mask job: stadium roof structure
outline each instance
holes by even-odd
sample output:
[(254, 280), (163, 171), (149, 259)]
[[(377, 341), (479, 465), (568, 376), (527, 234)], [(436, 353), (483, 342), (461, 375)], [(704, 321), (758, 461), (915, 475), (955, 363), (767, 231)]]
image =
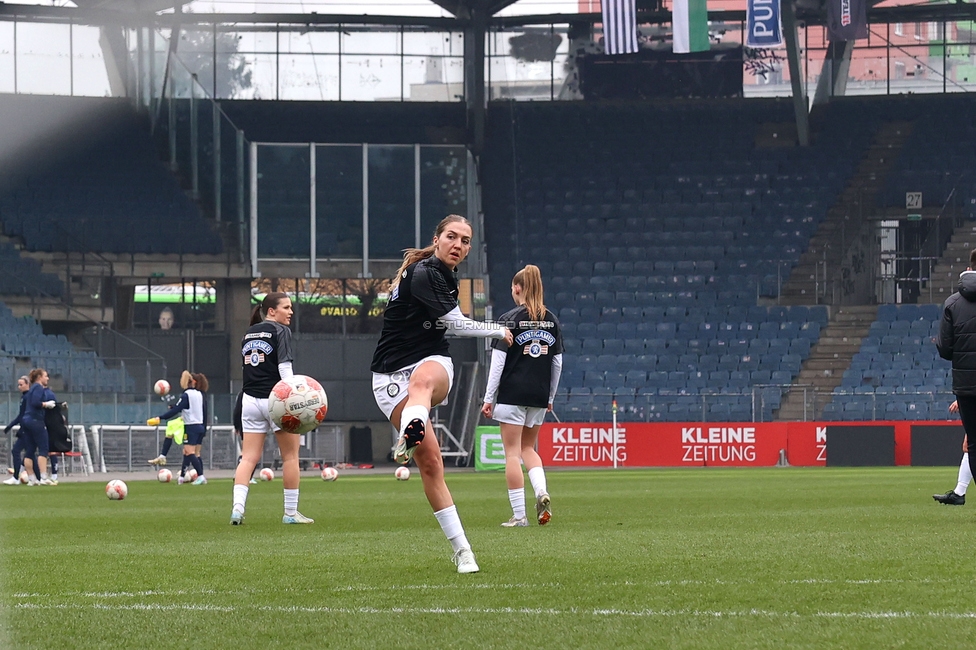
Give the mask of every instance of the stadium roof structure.
[[(555, 24), (592, 25), (603, 22), (601, 13), (577, 13), (498, 16), (499, 12), (516, 4), (519, 0), (429, 0), (451, 16), (400, 16), (364, 14), (288, 13), (204, 13), (184, 11), (184, 7), (194, 3), (175, 0), (74, 0), (76, 7), (0, 3), (0, 20), (71, 22), (136, 27), (152, 24), (180, 30), (190, 25), (232, 25), (242, 29), (267, 27), (300, 29), (314, 26), (373, 25), (396, 25), (464, 32), (465, 84), (464, 98), (468, 108), (472, 151), (480, 152), (484, 139), (486, 96), (485, 81), (485, 37), (491, 29)], [(800, 71), (801, 48), (798, 39), (798, 25), (826, 25), (826, 0), (790, 0), (782, 3), (782, 19), (796, 116), (798, 140), (802, 146), (809, 143), (809, 104)], [(959, 0), (880, 6), (897, 0), (869, 0), (868, 24), (879, 24), (966, 21), (976, 21), (976, 2)], [(846, 93), (846, 67), (850, 63), (854, 42), (831, 41), (825, 53), (824, 65), (838, 74), (820, 74), (813, 104)], [(639, 24), (672, 23), (672, 12), (664, 8), (663, 0), (636, 0)], [(708, 19), (713, 22), (743, 22), (746, 18), (744, 8), (708, 11)], [(120, 34), (116, 34), (112, 46), (120, 60), (128, 55)], [(308, 0), (298, 6), (326, 6)]]
[[(428, 26), (434, 28), (463, 28), (472, 21), (487, 20), (491, 27), (511, 27), (550, 24), (603, 22), (601, 13), (522, 13), (500, 16), (499, 12), (518, 4), (519, 0), (429, 0), (430, 4), (448, 12), (450, 16), (391, 15), (368, 13), (334, 13), (314, 11), (294, 12), (254, 12), (250, 13), (183, 11), (196, 3), (192, 1), (168, 0), (72, 0), (76, 7), (9, 2), (0, 2), (0, 20), (13, 18), (57, 22), (75, 19), (128, 24), (153, 13), (157, 22), (175, 21), (184, 24), (327, 24), (386, 24)], [(873, 24), (976, 20), (976, 2), (971, 0), (917, 1), (894, 5), (888, 0), (869, 0), (868, 23)], [(792, 4), (797, 20), (810, 25), (824, 25), (826, 20), (826, 0), (793, 0)], [(671, 11), (664, 8), (663, 0), (636, 0), (639, 24), (671, 23)], [(741, 9), (709, 10), (709, 21), (730, 22), (745, 20), (745, 11)], [(297, 3), (307, 8), (328, 8), (332, 3), (317, 4), (312, 0)]]

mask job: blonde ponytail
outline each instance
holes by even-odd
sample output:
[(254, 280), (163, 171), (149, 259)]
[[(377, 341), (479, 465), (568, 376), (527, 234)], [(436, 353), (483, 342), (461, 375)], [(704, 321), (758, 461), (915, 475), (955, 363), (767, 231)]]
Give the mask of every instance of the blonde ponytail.
[(540, 270), (537, 266), (529, 264), (515, 274), (512, 282), (521, 288), (525, 306), (531, 319), (539, 321), (544, 318), (546, 311), (543, 299), (544, 293)]

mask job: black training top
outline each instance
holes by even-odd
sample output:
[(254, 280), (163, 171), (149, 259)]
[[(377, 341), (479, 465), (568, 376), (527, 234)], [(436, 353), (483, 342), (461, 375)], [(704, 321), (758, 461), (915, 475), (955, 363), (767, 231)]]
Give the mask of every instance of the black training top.
[(279, 363), (293, 361), (290, 329), (274, 321), (267, 320), (249, 327), (241, 342), (243, 370), (243, 393), (259, 399), (266, 399), (270, 394), (275, 384), (281, 379), (278, 368)]
[(493, 340), (492, 348), (507, 352), (495, 402), (502, 404), (542, 408), (549, 405), (553, 356), (563, 353), (563, 344), (558, 321), (548, 309), (540, 321), (532, 320), (524, 305), (504, 313), (498, 320), (500, 324), (509, 328), (513, 335), (513, 344), (510, 349), (504, 340)]
[(430, 355), (449, 355), (449, 347), (445, 335), (445, 329), (437, 324), (437, 320), (458, 306), (458, 275), (434, 255), (408, 266), (402, 273), (400, 281), (392, 293), (384, 314), (383, 329), (370, 366), (373, 372), (388, 374), (409, 366)]

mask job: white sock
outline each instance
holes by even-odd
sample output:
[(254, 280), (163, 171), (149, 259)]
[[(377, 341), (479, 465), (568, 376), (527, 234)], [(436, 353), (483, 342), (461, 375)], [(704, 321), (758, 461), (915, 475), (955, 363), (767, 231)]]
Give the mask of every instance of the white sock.
[(233, 490), (233, 509), (241, 513), (245, 512), (246, 502), (249, 489), (249, 485), (239, 485), (235, 484)]
[(51, 478), (53, 481), (57, 481), (58, 479), (58, 475), (57, 473), (53, 473), (51, 476)]
[(524, 488), (517, 489), (509, 489), (508, 494), (514, 517), (518, 519), (525, 518), (526, 516), (525, 503), (525, 495)]
[(540, 466), (528, 470), (528, 475), (536, 496), (537, 497), (544, 493), (548, 492), (544, 469)]
[(299, 497), (299, 489), (284, 489), (284, 514), (288, 516), (293, 516), (297, 513)]
[(957, 485), (954, 491), (958, 495), (963, 496), (965, 495), (969, 485), (973, 478), (969, 463), (968, 453), (964, 453), (961, 464), (960, 465)]
[(455, 553), (463, 548), (470, 548), (470, 545), (466, 537), (455, 505), (452, 505), (447, 508), (434, 512), (434, 515), (438, 521), (445, 535), (451, 543)]
[(401, 425), (399, 431), (400, 435), (403, 435), (406, 427), (413, 419), (420, 419), (426, 424), (429, 418), (429, 409), (421, 405), (414, 405), (412, 406), (405, 407), (401, 413)]

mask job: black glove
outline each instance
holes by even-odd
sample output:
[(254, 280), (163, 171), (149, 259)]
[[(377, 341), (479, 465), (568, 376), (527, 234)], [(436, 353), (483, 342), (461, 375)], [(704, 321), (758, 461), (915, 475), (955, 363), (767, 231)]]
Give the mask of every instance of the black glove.
[(8, 434), (11, 431), (12, 427), (8, 426), (4, 428), (4, 434)]

